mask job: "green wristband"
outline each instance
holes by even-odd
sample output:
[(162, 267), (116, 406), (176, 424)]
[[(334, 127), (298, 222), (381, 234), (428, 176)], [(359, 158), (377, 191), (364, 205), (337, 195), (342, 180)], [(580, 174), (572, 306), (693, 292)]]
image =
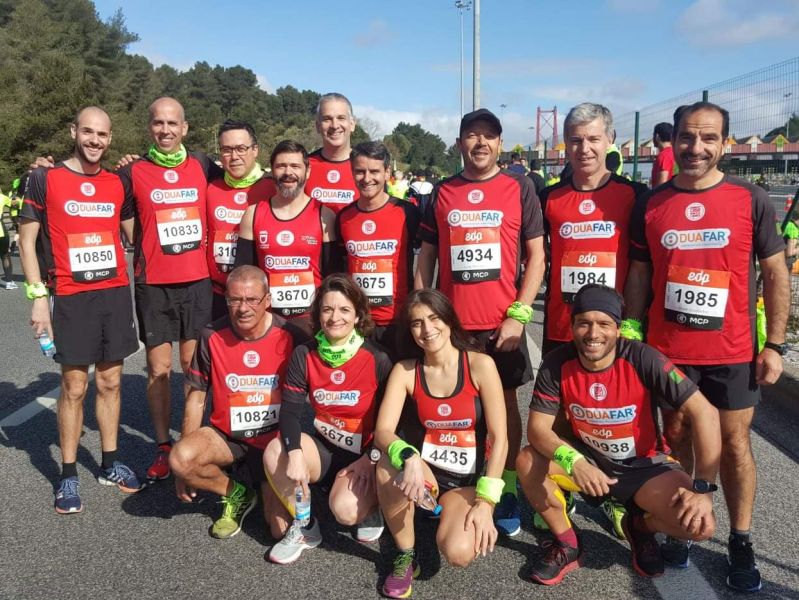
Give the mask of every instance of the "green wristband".
[(24, 283), (26, 297), (31, 300), (34, 300), (39, 298), (48, 296), (48, 291), (46, 287), (43, 282), (39, 282), (32, 284), (26, 282)]
[(561, 467), (568, 475), (572, 475), (573, 466), (577, 461), (585, 457), (577, 450), (565, 444), (557, 448), (553, 456), (553, 461)]
[(494, 505), (499, 503), (505, 483), (503, 479), (499, 478), (494, 478), (483, 476), (478, 479), (475, 492), (477, 497), (485, 500)]
[(407, 448), (412, 449), (414, 453), (419, 454), (418, 450), (414, 447), (401, 439), (397, 439), (388, 446), (387, 452), (391, 465), (398, 470), (402, 470), (404, 466), (404, 461), (400, 455)]
[(627, 339), (637, 341), (643, 341), (643, 329), (641, 321), (634, 319), (624, 319), (620, 325), (620, 330), (621, 336)]
[(525, 325), (532, 320), (533, 310), (531, 306), (522, 303), (517, 300), (510, 305), (506, 311), (506, 316), (515, 320)]

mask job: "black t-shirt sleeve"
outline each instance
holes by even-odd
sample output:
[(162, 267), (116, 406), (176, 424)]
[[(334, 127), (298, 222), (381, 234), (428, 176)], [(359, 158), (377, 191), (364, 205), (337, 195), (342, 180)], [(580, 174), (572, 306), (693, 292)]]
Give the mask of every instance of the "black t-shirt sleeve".
[(210, 383), (211, 369), (210, 339), (214, 332), (210, 327), (206, 327), (202, 331), (198, 340), (192, 360), (185, 378), (190, 387), (207, 392)]
[(630, 355), (634, 360), (634, 365), (646, 388), (659, 398), (676, 410), (697, 390), (697, 386), (677, 367), (664, 355), (652, 347), (642, 342), (622, 340), (622, 344), (629, 345)]
[(644, 193), (637, 197), (631, 215), (629, 228), (630, 244), (629, 255), (630, 259), (643, 262), (651, 262), (651, 256), (646, 238), (645, 229), (645, 217), (648, 203), (651, 193)]
[(560, 357), (563, 353), (555, 351), (545, 357), (536, 377), (529, 410), (553, 415), (557, 414), (561, 406), (561, 394), (560, 390), (562, 361)]
[(540, 199), (546, 186), (545, 182), (542, 176), (534, 171), (530, 171), (527, 176), (532, 180), (536, 194)]
[(46, 186), (47, 170), (41, 167), (32, 171), (29, 177), (24, 196), (24, 201), (20, 213), (21, 217), (42, 223), (45, 219)]
[(133, 191), (132, 174), (133, 163), (129, 163), (117, 171), (117, 174), (121, 180), (124, 192), (124, 198), (120, 215), (122, 221), (135, 217), (137, 213), (137, 209)]
[(539, 237), (544, 236), (544, 228), (541, 204), (535, 190), (531, 180), (526, 176), (518, 177), (521, 189), (522, 218), (521, 239), (525, 241)]
[(553, 188), (554, 187), (550, 186), (542, 190), (539, 196), (539, 201), (541, 209), (542, 217), (542, 223), (545, 235), (549, 236), (551, 227), (549, 222), (546, 217), (546, 206), (549, 199), (549, 196)]
[(754, 226), (754, 250), (759, 259), (767, 258), (785, 250), (784, 240), (775, 227), (776, 219), (774, 208), (766, 191), (759, 187), (752, 185), (752, 207)]
[(224, 170), (212, 160), (209, 156), (202, 152), (191, 152), (190, 156), (194, 157), (201, 165), (207, 181), (210, 182), (216, 179), (224, 177)]
[(295, 348), (289, 360), (282, 389), (282, 400), (279, 424), (281, 438), (286, 449), (290, 451), (301, 447), (301, 426), (302, 408), (306, 400), (308, 387), (307, 376), (307, 365), (308, 345), (304, 344)]
[(431, 199), (426, 208), (419, 225), (418, 236), (420, 240), (438, 246), (438, 229), (435, 217), (435, 212), (437, 204), (437, 198), (439, 193), (439, 189), (441, 184), (437, 184), (434, 189), (431, 195)]

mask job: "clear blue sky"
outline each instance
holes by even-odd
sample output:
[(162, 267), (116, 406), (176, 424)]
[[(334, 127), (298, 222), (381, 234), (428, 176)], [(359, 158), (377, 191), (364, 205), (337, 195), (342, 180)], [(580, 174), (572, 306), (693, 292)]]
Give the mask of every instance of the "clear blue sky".
[[(618, 115), (799, 55), (799, 1), (771, 0), (759, 4), (748, 0), (599, 0), (593, 1), (481, 0), (481, 104), (503, 117), (505, 148), (532, 140), (537, 105), (547, 108), (557, 105), (562, 116), (576, 103), (587, 100), (605, 103)], [(398, 121), (416, 122), (442, 136), (449, 146), (455, 139), (460, 109), (459, 79), (460, 31), (458, 11), (453, 0), (356, 1), (352, 0), (241, 1), (233, 3), (202, 0), (138, 1), (96, 0), (97, 11), (104, 20), (122, 6), (128, 29), (141, 37), (128, 51), (146, 56), (155, 65), (166, 63), (184, 71), (198, 61), (229, 66), (240, 64), (253, 70), (269, 92), (285, 85), (322, 92), (339, 91), (352, 99), (357, 117), (366, 117), (379, 124), (380, 134), (388, 134)], [(466, 110), (472, 106), (472, 11), (464, 15)], [(799, 113), (799, 92), (787, 101)]]

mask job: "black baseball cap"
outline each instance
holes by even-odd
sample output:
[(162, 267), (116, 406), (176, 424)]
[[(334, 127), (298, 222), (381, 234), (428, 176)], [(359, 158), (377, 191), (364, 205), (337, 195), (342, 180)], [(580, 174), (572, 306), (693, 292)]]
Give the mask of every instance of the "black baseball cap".
[(497, 131), (500, 135), (502, 132), (502, 127), (499, 119), (490, 111), (484, 108), (480, 108), (463, 116), (460, 124), (459, 135), (461, 134), (464, 129), (474, 122), (482, 120), (491, 124)]

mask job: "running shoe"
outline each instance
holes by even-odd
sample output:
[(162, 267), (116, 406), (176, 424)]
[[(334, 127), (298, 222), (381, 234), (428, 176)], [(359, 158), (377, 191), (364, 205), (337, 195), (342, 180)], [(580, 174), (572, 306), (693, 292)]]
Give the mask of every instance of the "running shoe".
[(60, 514), (81, 513), (83, 506), (79, 494), (79, 481), (77, 476), (62, 479), (56, 492), (54, 506), (56, 512)]
[(633, 524), (633, 519), (630, 515), (625, 513), (621, 525), (626, 538), (630, 545), (634, 570), (641, 576), (653, 578), (664, 574), (664, 563), (660, 553), (660, 548), (654, 534), (637, 530)]
[(508, 536), (512, 537), (518, 535), (521, 530), (521, 525), (520, 521), (521, 515), (518, 498), (514, 493), (507, 492), (501, 495), (500, 501), (496, 506), (494, 513), (494, 521), (498, 530)]
[(610, 522), (612, 526), (613, 533), (618, 539), (625, 540), (625, 534), (622, 527), (622, 519), (627, 513), (623, 505), (610, 499), (603, 502), (601, 505), (603, 512)]
[(234, 488), (229, 496), (223, 496), (220, 501), (223, 506), (222, 514), (213, 524), (210, 531), (211, 536), (217, 539), (226, 539), (234, 536), (240, 532), (246, 515), (253, 509), (257, 501), (257, 493), (246, 486), (238, 484)]
[(296, 561), (305, 549), (314, 548), (320, 545), (322, 541), (318, 520), (312, 517), (312, 524), (308, 526), (304, 527), (298, 522), (294, 521), (284, 538), (279, 542), (273, 546), (268, 556), (269, 560), (278, 564), (288, 564)]
[(374, 511), (363, 521), (357, 525), (356, 536), (357, 541), (364, 543), (369, 543), (378, 540), (384, 531), (385, 525), (383, 517), (379, 507), (376, 507)]
[(534, 565), (531, 575), (532, 580), (545, 585), (556, 585), (560, 583), (566, 574), (579, 568), (580, 548), (574, 548), (555, 540), (545, 540), (540, 546), (545, 552)]
[(147, 471), (146, 475), (149, 480), (162, 480), (168, 478), (171, 472), (169, 465), (169, 454), (171, 451), (171, 445), (167, 444), (159, 444), (158, 449), (153, 462)]
[(97, 479), (100, 484), (110, 486), (116, 485), (120, 490), (126, 493), (134, 493), (140, 491), (141, 485), (134, 471), (120, 461), (114, 461), (111, 468), (107, 469), (101, 469)]
[[(570, 517), (576, 513), (576, 505), (574, 495), (570, 492), (564, 490), (563, 494), (566, 500), (566, 514)], [(544, 531), (549, 530), (549, 527), (539, 513), (535, 512), (533, 514), (533, 527), (538, 530)]]
[(415, 553), (411, 551), (409, 552), (397, 552), (393, 561), (392, 573), (388, 575), (383, 585), (382, 591), (385, 596), (391, 598), (409, 598), (412, 592), (412, 582), (414, 578), (418, 577), (420, 573), (420, 569), (415, 557)]
[(731, 535), (728, 542), (728, 569), (727, 586), (735, 590), (746, 592), (758, 592), (762, 586), (761, 576), (755, 562), (752, 542), (742, 540)]
[(19, 286), (13, 281), (5, 281), (4, 286), (5, 290), (14, 290), (19, 288)]
[(661, 555), (665, 564), (672, 567), (684, 569), (690, 566), (689, 552), (692, 542), (679, 539), (668, 536), (664, 542), (660, 545)]

